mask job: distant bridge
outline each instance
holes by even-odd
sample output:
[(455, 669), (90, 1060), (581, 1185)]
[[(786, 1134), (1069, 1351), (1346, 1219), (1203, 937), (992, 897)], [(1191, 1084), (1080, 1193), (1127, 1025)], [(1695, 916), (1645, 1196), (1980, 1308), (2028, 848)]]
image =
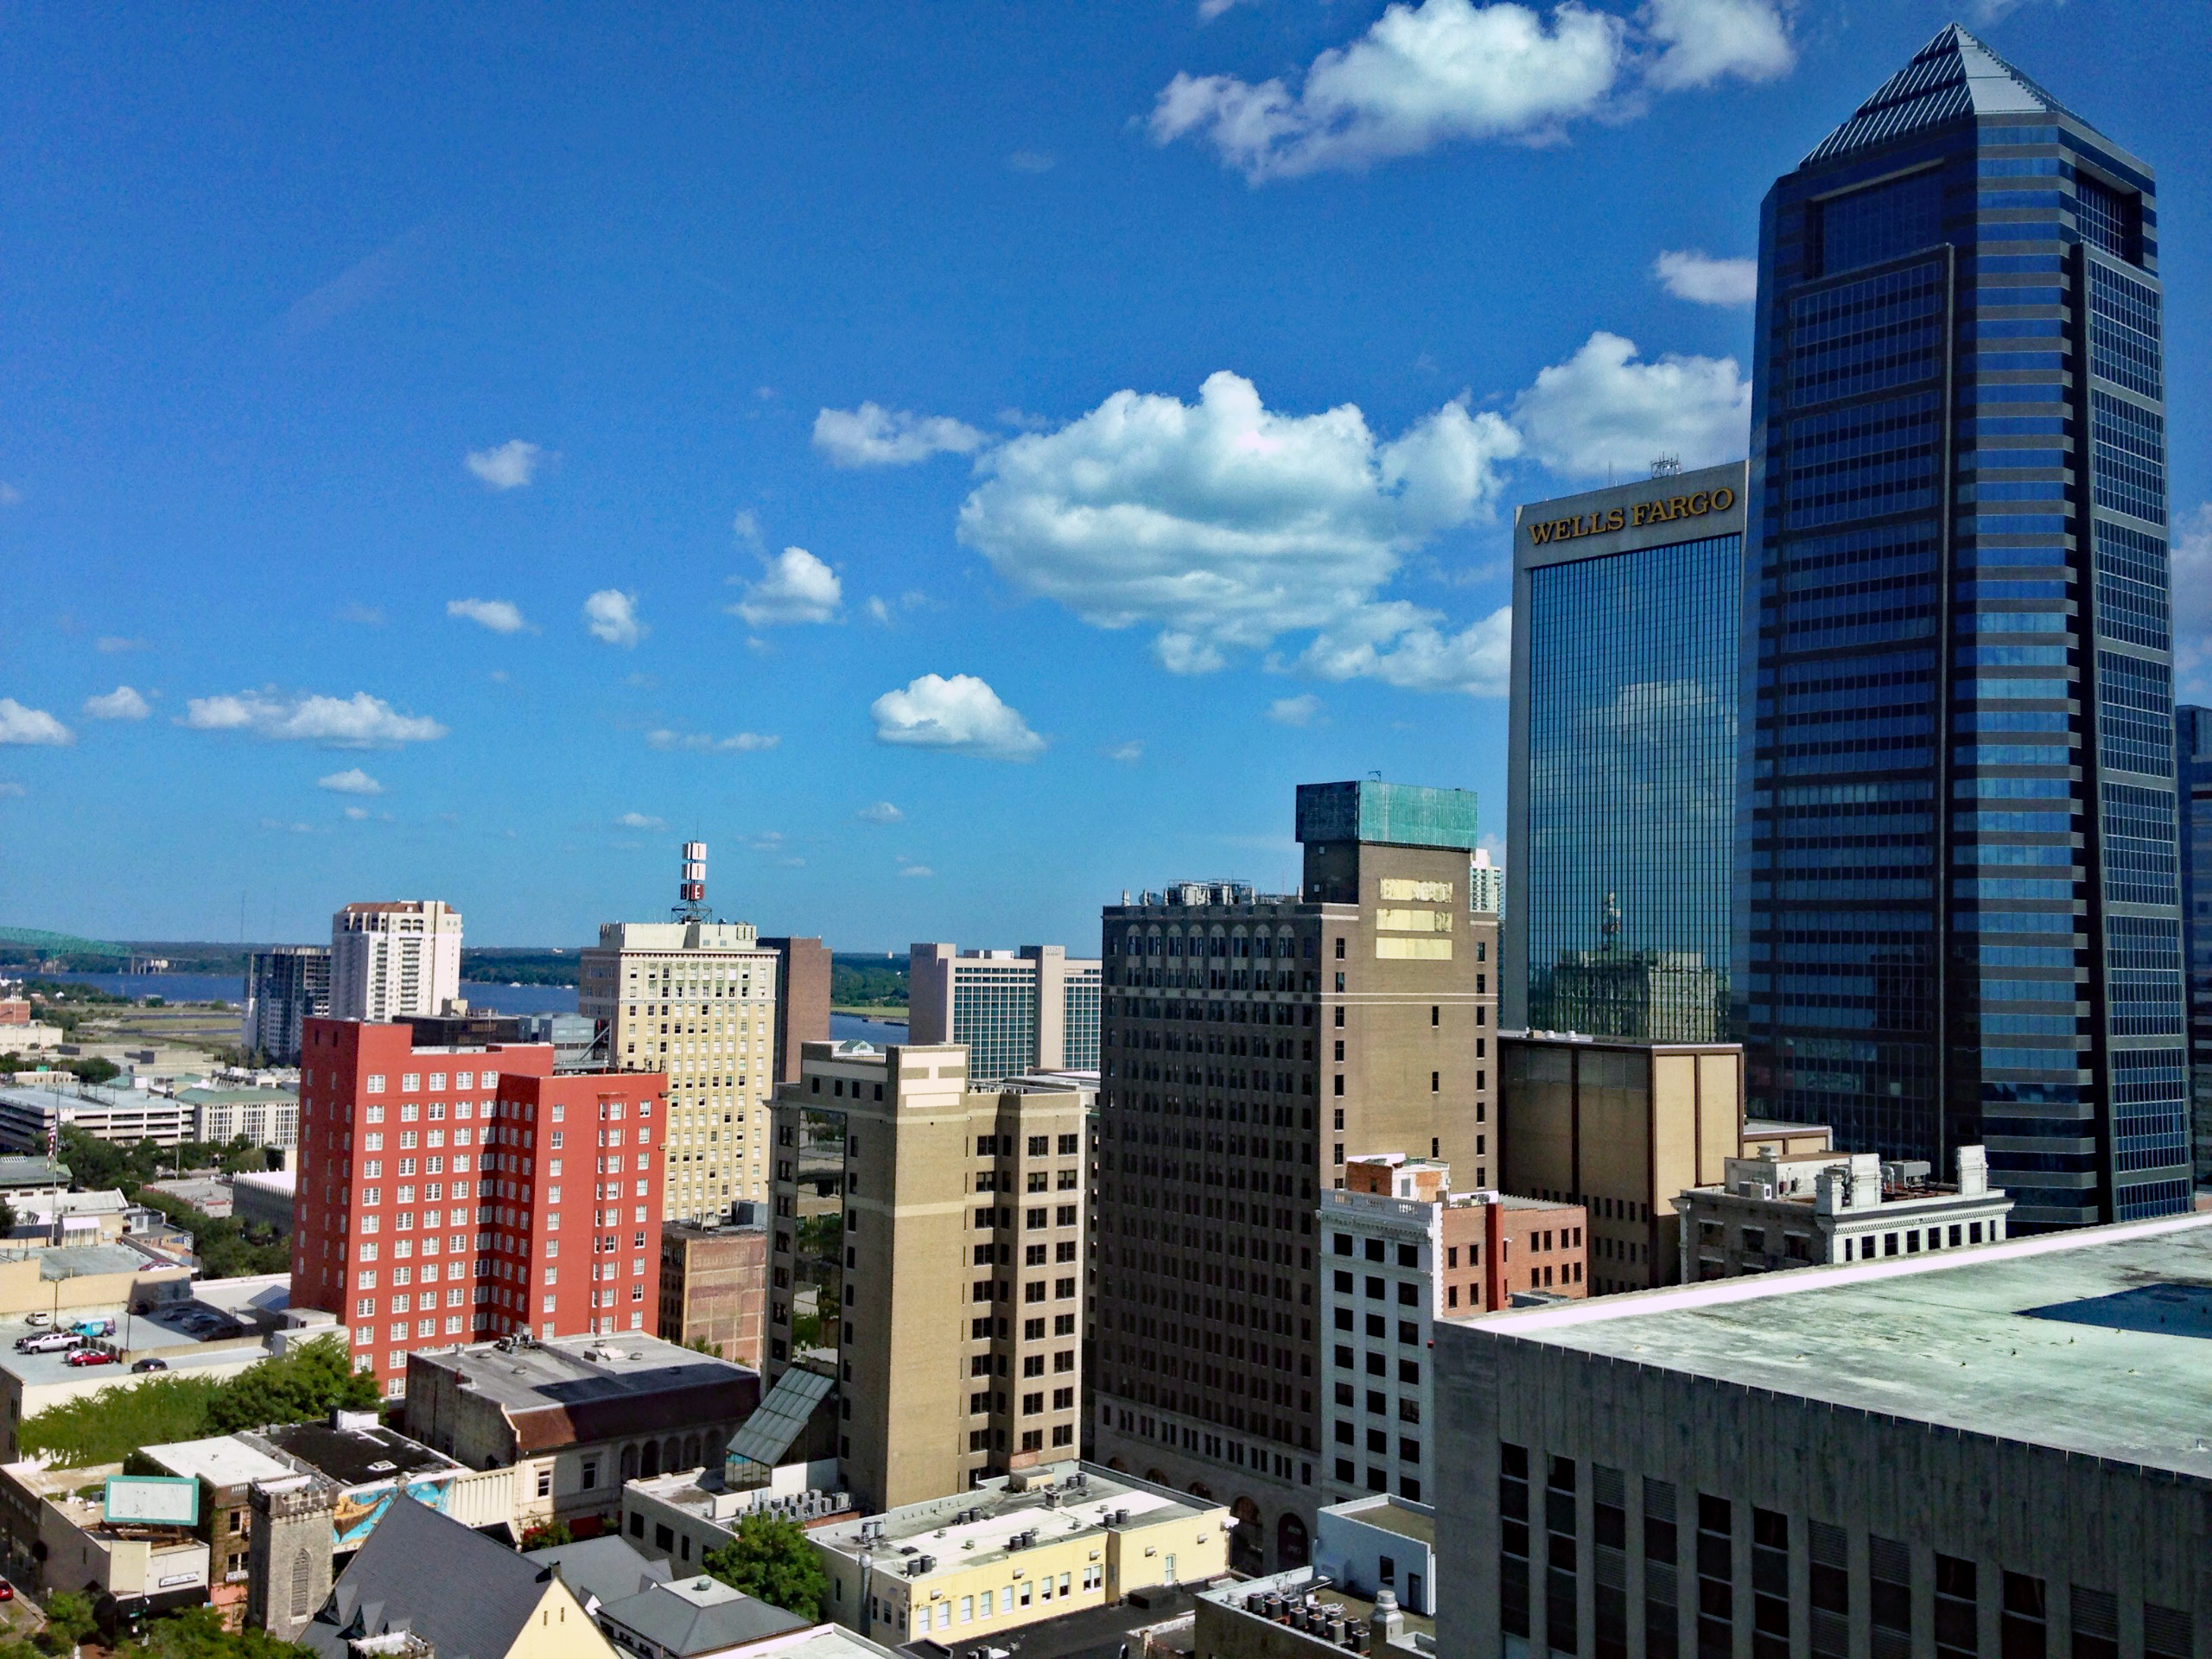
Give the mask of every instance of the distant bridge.
[(50, 931), (0, 925), (0, 944), (12, 944), (36, 950), (46, 956), (83, 955), (128, 959), (133, 953), (127, 945), (85, 938)]

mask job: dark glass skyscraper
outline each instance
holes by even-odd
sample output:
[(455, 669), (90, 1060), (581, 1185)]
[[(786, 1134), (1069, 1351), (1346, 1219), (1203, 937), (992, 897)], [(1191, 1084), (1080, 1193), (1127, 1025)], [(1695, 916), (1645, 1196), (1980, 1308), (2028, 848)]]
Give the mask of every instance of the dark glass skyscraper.
[(1501, 1017), (1506, 1025), (1649, 1040), (1711, 1043), (1727, 1035), (1731, 868), (1737, 740), (1738, 614), (1741, 602), (1745, 467), (1738, 462), (1522, 506), (1516, 514), (1509, 817), (1513, 882), (1503, 918)]
[(1834, 1124), (1843, 1145), (1948, 1164), (1957, 1145), (1982, 1143), (2024, 1230), (2169, 1213), (2189, 1206), (2188, 1071), (2177, 880), (2157, 212), (2151, 170), (1954, 25), (1771, 188), (1762, 217), (1738, 809), (1735, 941), (1753, 1112)]
[(2176, 710), (2177, 777), (2180, 822), (2180, 887), (2187, 969), (2187, 1014), (2191, 1080), (2192, 1139), (2196, 1179), (2201, 1184), (2212, 1183), (2212, 709), (2181, 704)]

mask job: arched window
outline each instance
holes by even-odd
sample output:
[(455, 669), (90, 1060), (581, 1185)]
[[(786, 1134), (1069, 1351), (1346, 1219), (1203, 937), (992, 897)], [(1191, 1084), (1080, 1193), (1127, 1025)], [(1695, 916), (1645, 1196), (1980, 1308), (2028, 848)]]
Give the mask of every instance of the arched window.
[(1286, 1513), (1280, 1520), (1277, 1530), (1277, 1571), (1286, 1571), (1307, 1565), (1309, 1559), (1307, 1530), (1302, 1518), (1295, 1513)]
[(296, 1552), (291, 1568), (289, 1616), (293, 1620), (305, 1620), (313, 1611), (310, 1603), (313, 1568), (309, 1550), (304, 1545)]
[(659, 1443), (649, 1440), (644, 1443), (639, 1476), (642, 1479), (656, 1478), (661, 1471)]
[(625, 1484), (639, 1477), (639, 1452), (635, 1444), (624, 1446), (620, 1455), (620, 1478)]
[(701, 1437), (695, 1433), (685, 1438), (683, 1467), (689, 1469), (701, 1468)]

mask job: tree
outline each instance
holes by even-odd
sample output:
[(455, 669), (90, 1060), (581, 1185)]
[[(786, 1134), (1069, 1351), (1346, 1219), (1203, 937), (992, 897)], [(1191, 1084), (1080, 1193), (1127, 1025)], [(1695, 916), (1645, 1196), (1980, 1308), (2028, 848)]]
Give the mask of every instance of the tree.
[(803, 1529), (794, 1522), (758, 1511), (741, 1518), (731, 1543), (705, 1553), (701, 1562), (706, 1572), (715, 1579), (810, 1621), (818, 1620), (828, 1597), (829, 1583), (816, 1551)]
[(113, 1062), (102, 1057), (92, 1058), (71, 1062), (67, 1068), (82, 1082), (91, 1084), (105, 1084), (121, 1074), (121, 1068)]
[(211, 1403), (207, 1415), (207, 1433), (223, 1433), (272, 1424), (305, 1421), (324, 1416), (334, 1409), (368, 1410), (377, 1407), (379, 1398), (373, 1377), (353, 1369), (345, 1346), (337, 1338), (324, 1338), (300, 1345), (286, 1354), (257, 1363), (226, 1384)]
[(118, 1649), (119, 1659), (300, 1659), (312, 1650), (272, 1638), (265, 1630), (250, 1628), (233, 1632), (225, 1628), (221, 1615), (209, 1606), (198, 1606), (148, 1621), (140, 1637)]
[(63, 1652), (98, 1634), (99, 1627), (91, 1599), (83, 1594), (63, 1591), (51, 1594), (45, 1605), (47, 1625), (40, 1634), (40, 1645), (51, 1652)]
[(524, 1553), (565, 1545), (575, 1541), (573, 1532), (566, 1522), (556, 1520), (529, 1528), (524, 1532), (520, 1547)]
[(0, 1237), (5, 1237), (11, 1234), (17, 1218), (12, 1206), (4, 1199), (0, 1199)]

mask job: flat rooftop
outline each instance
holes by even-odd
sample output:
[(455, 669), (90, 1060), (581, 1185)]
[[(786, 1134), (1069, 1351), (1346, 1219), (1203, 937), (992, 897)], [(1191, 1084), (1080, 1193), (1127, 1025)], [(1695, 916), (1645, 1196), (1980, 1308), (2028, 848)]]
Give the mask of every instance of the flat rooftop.
[(1458, 1322), (1459, 1328), (1986, 1435), (2212, 1480), (2212, 1214), (2050, 1234), (1961, 1250), (1824, 1267), (1562, 1304)]
[(343, 1485), (351, 1486), (435, 1473), (459, 1472), (466, 1465), (387, 1427), (337, 1427), (327, 1421), (270, 1427), (254, 1433), (260, 1439)]
[[(1069, 1535), (1154, 1524), (1179, 1516), (1195, 1518), (1224, 1507), (1211, 1500), (1192, 1497), (1092, 1465), (1070, 1462), (1027, 1471), (1035, 1483), (1029, 1491), (1012, 1491), (1003, 1478), (944, 1497), (912, 1504), (864, 1519), (882, 1527), (881, 1535), (867, 1546), (881, 1562), (887, 1550), (936, 1556), (938, 1573), (966, 1571), (982, 1564), (1020, 1556), (1026, 1547), (1011, 1544), (1017, 1535), (1035, 1532), (1038, 1545), (1062, 1541)], [(817, 1528), (810, 1535), (817, 1543), (856, 1560), (862, 1548), (861, 1520)], [(1068, 1481), (1079, 1474), (1084, 1484), (1075, 1489)], [(963, 1522), (957, 1517), (971, 1511), (975, 1518)]]
[(1331, 1506), (1328, 1512), (1420, 1542), (1433, 1548), (1435, 1541), (1435, 1510), (1425, 1505), (1413, 1505), (1399, 1499), (1380, 1495), (1370, 1498)]
[(217, 1487), (242, 1485), (252, 1481), (283, 1478), (296, 1472), (292, 1466), (231, 1434), (143, 1447), (142, 1453), (175, 1477), (203, 1478)]
[(623, 1399), (690, 1389), (756, 1375), (746, 1368), (637, 1332), (609, 1337), (570, 1337), (506, 1346), (492, 1342), (419, 1357), (439, 1366), (458, 1368), (471, 1389), (511, 1408), (572, 1408), (589, 1402)]

